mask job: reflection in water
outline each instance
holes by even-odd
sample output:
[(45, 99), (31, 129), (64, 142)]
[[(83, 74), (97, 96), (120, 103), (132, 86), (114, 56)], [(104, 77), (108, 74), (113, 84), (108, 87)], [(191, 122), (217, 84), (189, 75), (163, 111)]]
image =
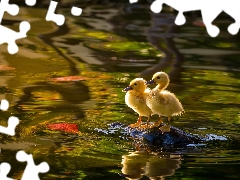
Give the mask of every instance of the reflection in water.
[(140, 179), (145, 176), (149, 178), (150, 179), (164, 179), (165, 176), (170, 176), (174, 174), (176, 169), (180, 168), (181, 160), (181, 155), (158, 154), (154, 155), (155, 154), (149, 154), (144, 152), (136, 151), (137, 152), (132, 152), (127, 155), (123, 155), (121, 165), (122, 163), (122, 176), (126, 177), (128, 179)]
[[(234, 176), (239, 180), (239, 143), (232, 143), (229, 149), (225, 149), (222, 142), (215, 142), (206, 149), (207, 153), (195, 155), (184, 154), (184, 164), (180, 169), (181, 155), (151, 154), (135, 152), (122, 156), (132, 149), (132, 140), (121, 139), (122, 135), (112, 130), (109, 136), (98, 134), (92, 129), (99, 128), (106, 129), (107, 124), (120, 121), (125, 124), (135, 121), (135, 116), (132, 111), (125, 110), (123, 94), (121, 90), (135, 74), (149, 80), (156, 71), (166, 71), (170, 76), (172, 83), (169, 89), (178, 95), (187, 111), (186, 115), (180, 121), (176, 120), (174, 126), (199, 134), (214, 134), (227, 135), (231, 134), (239, 137), (239, 73), (234, 69), (239, 69), (239, 42), (236, 36), (223, 36), (213, 39), (206, 35), (205, 29), (187, 24), (183, 26), (175, 26), (173, 13), (168, 11), (158, 14), (151, 13), (148, 5), (141, 2), (130, 5), (127, 1), (117, 4), (112, 0), (79, 1), (65, 0), (60, 0), (56, 13), (65, 13), (67, 21), (63, 26), (59, 27), (52, 23), (44, 21), (49, 1), (37, 1), (38, 5), (33, 8), (25, 7), (20, 8), (21, 13), (16, 16), (16, 20), (7, 18), (2, 23), (18, 31), (18, 23), (23, 20), (31, 21), (31, 32), (26, 39), (22, 39), (16, 42), (21, 46), (18, 55), (12, 56), (7, 55), (5, 48), (0, 48), (0, 65), (15, 67), (13, 71), (1, 71), (0, 78), (0, 97), (9, 99), (11, 106), (8, 112), (1, 112), (1, 125), (6, 125), (6, 120), (12, 113), (20, 118), (21, 122), (14, 137), (0, 136), (1, 142), (1, 161), (8, 161), (12, 166), (12, 173), (21, 172), (24, 168), (15, 163), (15, 151), (19, 148), (29, 150), (39, 162), (46, 161), (51, 165), (51, 172), (44, 174), (44, 179), (117, 179), (120, 172), (129, 179), (161, 179), (174, 174), (175, 179), (204, 179), (213, 176), (227, 179)], [(62, 123), (69, 122), (77, 124), (82, 135), (78, 136), (66, 133), (57, 132), (46, 129), (46, 123)], [(91, 80), (75, 82), (50, 82), (48, 78), (54, 78), (74, 75), (91, 78)], [(79, 17), (73, 17), (69, 11), (72, 5), (83, 8), (83, 14)], [(161, 147), (161, 152), (165, 151), (173, 153), (173, 146)], [(152, 148), (148, 151), (159, 152), (159, 148)], [(122, 158), (123, 169), (118, 168)], [(15, 175), (11, 174), (8, 176), (17, 179)], [(111, 173), (114, 178), (108, 178)], [(229, 24), (222, 21), (222, 25)], [(162, 53), (165, 56), (159, 59)]]
[[(159, 63), (152, 66), (139, 73), (139, 76), (144, 78), (147, 79), (151, 79), (153, 74), (156, 72), (160, 71), (164, 71), (166, 69), (170, 67), (171, 69), (169, 73), (169, 78), (170, 76), (171, 81), (179, 81), (181, 76), (181, 71), (182, 73), (183, 69), (181, 66), (183, 62), (183, 56), (178, 50), (173, 40), (174, 36), (178, 33), (180, 26), (176, 26), (173, 18), (165, 17), (169, 15), (153, 14), (152, 13), (151, 20), (151, 26), (148, 31), (147, 36), (149, 42), (159, 50), (159, 51), (164, 53), (164, 57), (159, 61)], [(159, 32), (159, 28), (160, 30), (163, 26), (167, 26), (167, 28), (166, 32), (160, 33)]]

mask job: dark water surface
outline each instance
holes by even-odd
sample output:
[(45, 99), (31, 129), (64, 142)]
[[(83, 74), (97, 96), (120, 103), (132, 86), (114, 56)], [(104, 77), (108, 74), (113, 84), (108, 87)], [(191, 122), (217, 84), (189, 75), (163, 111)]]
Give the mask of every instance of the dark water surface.
[[(175, 13), (167, 5), (162, 13), (154, 14), (150, 11), (149, 4), (143, 2), (131, 5), (126, 1), (119, 2), (97, 1), (63, 1), (58, 7), (57, 13), (65, 14), (66, 20), (64, 25), (59, 27), (54, 23), (45, 21), (48, 3), (41, 2), (33, 9), (22, 5), (19, 16), (13, 17), (5, 13), (2, 24), (18, 31), (19, 21), (26, 20), (32, 24), (27, 38), (17, 41), (20, 49), (16, 55), (8, 55), (6, 44), (0, 46), (0, 65), (8, 65), (16, 70), (0, 70), (0, 97), (7, 99), (10, 103), (10, 108), (5, 112), (0, 112), (0, 125), (6, 125), (6, 121), (11, 114), (20, 118), (15, 137), (0, 135), (1, 142), (0, 146), (1, 150), (0, 161), (9, 163), (13, 167), (8, 176), (19, 180), (26, 164), (15, 161), (16, 152), (21, 149), (33, 154), (36, 165), (45, 160), (50, 166), (50, 172), (40, 175), (41, 179), (172, 179), (176, 180), (229, 179), (240, 179), (240, 146), (239, 142), (240, 122), (240, 46), (239, 35), (233, 36), (227, 32), (227, 28), (233, 21), (224, 13), (213, 22), (222, 30), (218, 38), (211, 38), (206, 32), (205, 28), (201, 23), (201, 16), (199, 12), (190, 13), (186, 14), (187, 22), (183, 27), (174, 25)], [(184, 147), (176, 147), (168, 145), (160, 147), (152, 147), (135, 141), (125, 133), (111, 128), (109, 124), (117, 122), (125, 124), (135, 123), (138, 115), (125, 105), (123, 90), (134, 77), (142, 77), (149, 80), (156, 71), (165, 71), (170, 75), (171, 83), (168, 89), (176, 94), (182, 103), (186, 112), (183, 116), (173, 118), (171, 125), (190, 133), (203, 136), (212, 135), (225, 138), (212, 141), (201, 144), (190, 144)], [(77, 125), (79, 132), (65, 132), (48, 129), (49, 125), (57, 123), (69, 123)], [(70, 9), (73, 4), (84, 9), (81, 17), (73, 17), (70, 13)], [(75, 76), (75, 81), (62, 82), (52, 78)], [(151, 121), (156, 121), (158, 116), (153, 116)]]

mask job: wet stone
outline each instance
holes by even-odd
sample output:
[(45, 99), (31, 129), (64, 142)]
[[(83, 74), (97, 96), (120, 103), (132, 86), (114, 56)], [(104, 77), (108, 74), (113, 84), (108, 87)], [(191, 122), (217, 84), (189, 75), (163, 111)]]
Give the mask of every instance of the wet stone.
[[(141, 143), (141, 142), (145, 144), (157, 146), (172, 145), (184, 146), (188, 146), (190, 144), (200, 144), (208, 141), (217, 140), (227, 140), (227, 138), (225, 137), (214, 135), (209, 135), (203, 136), (195, 134), (188, 133), (178, 128), (171, 126), (170, 128), (170, 132), (161, 133), (163, 132), (158, 128), (160, 127), (148, 128), (132, 128), (125, 124), (119, 122), (115, 122), (110, 124), (108, 130), (102, 131), (104, 130), (97, 130), (108, 134), (112, 134), (113, 132), (123, 134)], [(161, 124), (162, 127), (166, 124)]]

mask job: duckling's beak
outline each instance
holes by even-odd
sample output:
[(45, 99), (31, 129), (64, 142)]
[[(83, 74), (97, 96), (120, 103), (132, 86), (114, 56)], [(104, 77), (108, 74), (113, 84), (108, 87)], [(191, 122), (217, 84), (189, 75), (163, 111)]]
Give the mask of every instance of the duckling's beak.
[(147, 85), (154, 84), (155, 84), (155, 81), (153, 80), (148, 81), (146, 83)]
[(126, 92), (130, 90), (132, 90), (134, 89), (130, 86), (126, 87), (123, 91), (122, 89), (122, 92)]

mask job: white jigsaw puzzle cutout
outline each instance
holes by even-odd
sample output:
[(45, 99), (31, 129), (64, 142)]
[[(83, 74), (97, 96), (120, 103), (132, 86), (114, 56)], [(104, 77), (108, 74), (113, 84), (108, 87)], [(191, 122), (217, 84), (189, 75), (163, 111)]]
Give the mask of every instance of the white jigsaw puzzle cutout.
[[(16, 40), (24, 38), (28, 35), (25, 34), (30, 30), (30, 24), (26, 21), (24, 21), (20, 23), (19, 28), (19, 32), (16, 32), (8, 28), (3, 26), (0, 24), (0, 39), (0, 44), (7, 43), (8, 43), (8, 51), (10, 54), (14, 54), (18, 52), (18, 47), (16, 44)], [(1, 22), (3, 18), (4, 12), (7, 12), (13, 16), (15, 16), (17, 15), (19, 11), (19, 7), (17, 5), (13, 4), (9, 4), (9, 0), (1, 0), (0, 3), (0, 22), (1, 24)], [(36, 3), (36, 0), (32, 0), (31, 4), (30, 1), (31, 0), (26, 0), (26, 3), (31, 5), (35, 3), (34, 2)]]
[[(183, 25), (186, 21), (186, 20), (183, 14), (184, 12), (191, 11), (201, 10), (201, 12), (204, 25), (205, 24), (207, 32), (211, 37), (216, 37), (219, 33), (220, 31), (218, 27), (212, 24), (212, 23), (217, 16), (223, 11), (233, 18), (236, 22), (228, 26), (228, 32), (233, 35), (235, 35), (238, 33), (240, 26), (240, 10), (239, 12), (240, 4), (240, 0), (207, 0), (156, 0), (152, 3), (150, 8), (152, 12), (156, 13), (160, 13), (162, 9), (162, 5), (165, 4), (172, 7), (173, 8), (178, 11), (178, 14), (174, 22), (178, 25)], [(132, 3), (135, 3), (139, 0), (129, 0), (131, 4)]]
[[(32, 154), (28, 154), (24, 152), (26, 151), (21, 150), (19, 151), (18, 151), (16, 155), (16, 159), (20, 162), (27, 162), (27, 164), (23, 173), (21, 180), (40, 180), (39, 175), (39, 173), (44, 173), (48, 172), (50, 168), (49, 167), (48, 163), (44, 162), (42, 162), (38, 165), (35, 165)], [(0, 180), (15, 180), (6, 176), (9, 174), (11, 167), (11, 165), (5, 162), (4, 162), (0, 164)]]
[[(55, 12), (58, 2), (54, 1), (51, 0), (47, 13), (46, 17), (46, 21), (52, 21), (54, 22), (59, 26), (63, 25), (65, 21), (65, 17), (61, 14), (55, 14)], [(74, 6), (71, 9), (71, 14), (75, 16), (80, 16), (82, 12), (82, 9)]]
[[(50, 168), (47, 162), (43, 162), (38, 165), (35, 165), (32, 154), (28, 154), (26, 153), (22, 150), (19, 150), (16, 155), (16, 159), (20, 162), (27, 162), (27, 164), (23, 173), (21, 180), (40, 180), (39, 175), (39, 173), (44, 173), (48, 172)], [(15, 134), (15, 129), (18, 124), (19, 124), (19, 120), (17, 117), (11, 116), (8, 120), (8, 128), (0, 126), (0, 133), (2, 133), (14, 136)], [(0, 164), (0, 180), (15, 180), (6, 176), (9, 174), (11, 167), (11, 165), (5, 162), (4, 162)], [(9, 107), (9, 103), (7, 100), (3, 99), (2, 101), (1, 99), (0, 109), (4, 111), (6, 111)]]
[(74, 6), (71, 8), (71, 14), (75, 16), (80, 16), (82, 13), (82, 9)]
[(38, 174), (41, 173), (45, 173), (49, 171), (49, 166), (47, 162), (42, 162), (38, 165), (35, 165), (32, 154), (28, 154), (21, 150), (22, 151), (18, 151), (16, 155), (16, 159), (21, 162), (27, 162), (27, 164), (22, 177), (21, 180), (40, 180)]
[[(9, 4), (9, 0), (1, 0), (0, 3), (0, 44), (7, 43), (8, 43), (8, 51), (10, 54), (14, 54), (18, 52), (18, 47), (16, 43), (16, 40), (24, 38), (27, 36), (27, 32), (29, 31), (31, 26), (30, 25), (27, 21), (22, 21), (19, 26), (19, 32), (14, 31), (8, 28), (1, 25), (1, 22), (3, 18), (4, 13), (7, 12), (12, 16), (16, 16), (19, 12), (19, 6), (15, 4)], [(46, 21), (52, 21), (56, 23), (59, 26), (63, 25), (65, 21), (65, 19), (64, 15), (60, 14), (55, 14), (55, 12), (58, 2), (50, 0), (50, 4), (47, 13), (46, 17)], [(71, 9), (71, 14), (74, 16), (80, 16), (82, 13), (82, 9), (74, 6)], [(25, 3), (29, 6), (33, 6), (36, 4), (36, 0), (25, 0)]]
[(3, 112), (4, 111), (8, 110), (9, 106), (9, 102), (5, 99), (2, 99), (1, 101), (0, 108)]
[(29, 6), (34, 6), (36, 4), (36, 0), (25, 0), (26, 4)]
[(55, 14), (55, 12), (58, 2), (54, 1), (51, 1), (48, 9), (46, 17), (46, 21), (53, 21), (59, 26), (63, 25), (65, 21), (65, 17), (63, 15), (59, 14)]
[[(13, 116), (11, 116), (10, 118), (9, 116), (8, 123), (8, 127), (6, 127), (0, 126), (0, 133), (1, 133), (13, 136), (15, 135), (15, 129), (18, 124), (19, 124), (19, 119), (17, 117)], [(2, 101), (1, 99), (0, 109), (4, 111), (6, 111), (9, 107), (9, 102), (7, 100), (3, 99)]]
[(9, 173), (11, 168), (10, 164), (9, 164), (5, 162), (4, 162), (0, 164), (0, 180), (14, 180), (14, 179), (7, 177), (8, 173)]
[(8, 123), (8, 127), (6, 127), (0, 126), (0, 133), (1, 133), (13, 136), (15, 135), (15, 129), (16, 127), (19, 123), (19, 119), (17, 117), (13, 116), (11, 116), (10, 118), (9, 116)]

